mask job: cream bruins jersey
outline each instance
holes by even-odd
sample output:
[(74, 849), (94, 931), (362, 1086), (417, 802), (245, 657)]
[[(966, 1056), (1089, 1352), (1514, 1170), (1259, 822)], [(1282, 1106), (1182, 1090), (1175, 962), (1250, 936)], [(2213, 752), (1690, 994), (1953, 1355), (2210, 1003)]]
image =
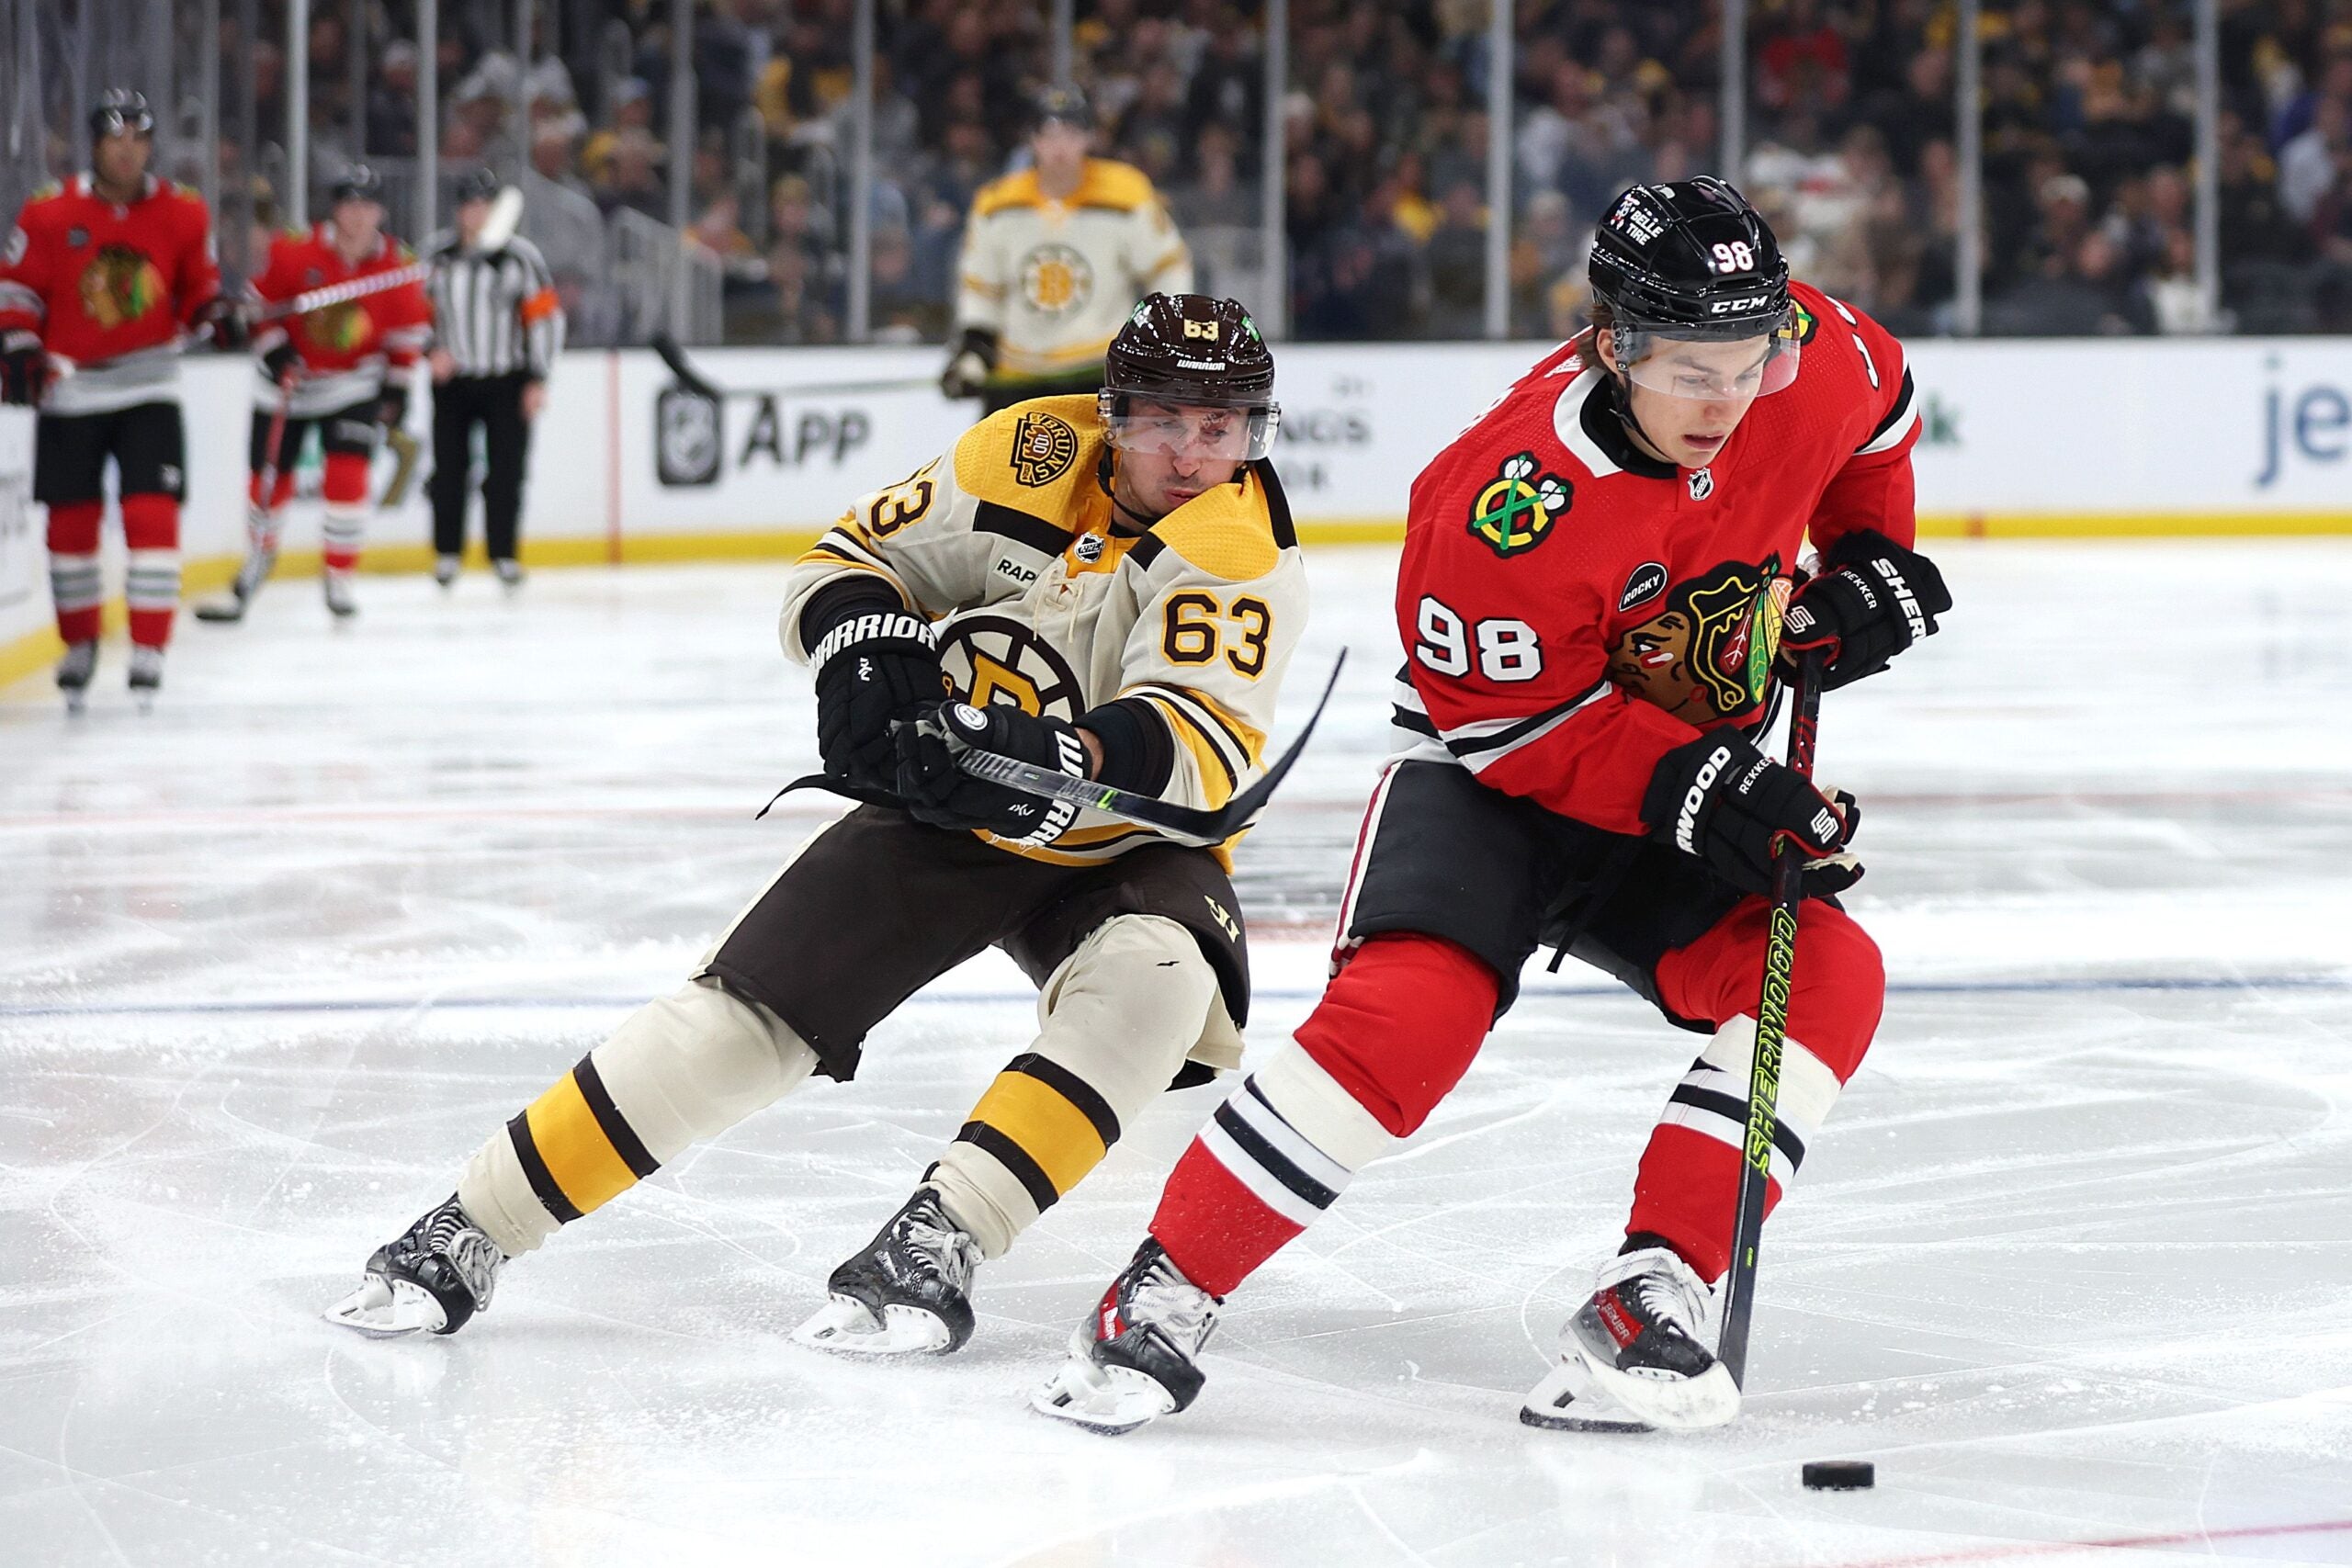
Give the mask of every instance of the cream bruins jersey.
[(1148, 176), (1123, 162), (1089, 158), (1077, 189), (1065, 200), (1044, 197), (1033, 170), (998, 178), (979, 191), (967, 218), (961, 257), (957, 328), (984, 328), (998, 334), (997, 375), (1007, 381), (1064, 375), (1101, 363), (1108, 344), (1138, 299), (1149, 292), (1191, 292), (1193, 276), (1191, 256)]
[[(1164, 797), (1212, 810), (1261, 774), (1278, 691), (1308, 612), (1304, 566), (1282, 491), (1269, 463), (1245, 465), (1237, 479), (1191, 499), (1142, 535), (1114, 534), (1102, 428), (1092, 397), (1059, 397), (1021, 402), (978, 423), (947, 453), (898, 483), (862, 499), (792, 568), (779, 630), (786, 655), (805, 664), (799, 618), (814, 594), (853, 572), (876, 575), (937, 626), (944, 666), (959, 697), (977, 705), (1001, 702), (1068, 721), (1116, 698), (1136, 699), (1169, 729), (1173, 763)], [(1052, 845), (1035, 849), (979, 833), (1007, 852), (1062, 865), (1097, 863), (1162, 840), (1156, 832), (1089, 809)]]

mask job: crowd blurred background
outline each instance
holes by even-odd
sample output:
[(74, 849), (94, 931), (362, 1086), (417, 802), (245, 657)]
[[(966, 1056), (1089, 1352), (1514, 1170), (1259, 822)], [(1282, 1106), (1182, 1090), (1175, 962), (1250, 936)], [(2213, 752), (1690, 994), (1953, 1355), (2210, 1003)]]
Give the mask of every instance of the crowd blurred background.
[[(2209, 321), (2195, 274), (2193, 0), (1984, 0), (1983, 19), (1983, 331), (1998, 335), (2352, 331), (2352, 0), (2220, 0), (2220, 315)], [(631, 305), (630, 267), (691, 265), (716, 316), (700, 336), (751, 343), (836, 343), (848, 332), (853, 0), (695, 0), (689, 156), (674, 160), (673, 0), (540, 0), (523, 50), (507, 4), (446, 3), (438, 17), (439, 157), (444, 175), (486, 161), (526, 183), (527, 223), (572, 297), (577, 342), (640, 336), (659, 305)], [(1487, 0), (1289, 0), (1282, 220), (1288, 332), (1308, 339), (1472, 338), (1487, 324)], [(1945, 0), (1753, 0), (1746, 8), (1746, 149), (1735, 179), (1770, 214), (1798, 272), (1911, 335), (1953, 331), (1961, 173), (1955, 144), (1955, 6)], [(1714, 0), (1517, 0), (1511, 72), (1508, 331), (1532, 339), (1566, 335), (1581, 322), (1586, 239), (1604, 204), (1627, 184), (1714, 169), (1724, 23)], [(869, 335), (883, 342), (944, 338), (961, 229), (974, 190), (1022, 161), (1026, 96), (1054, 71), (1047, 0), (877, 0), (870, 191)], [(1098, 151), (1141, 165), (1160, 186), (1212, 289), (1262, 293), (1263, 13), (1223, 0), (1076, 0), (1069, 65), (1098, 108)], [(416, 0), (311, 0), (308, 155), (315, 184), (357, 158), (413, 182), (418, 148)], [(220, 12), (215, 175), (233, 227), (282, 217), (287, 111), (284, 0), (209, 0)], [(206, 173), (185, 88), (175, 172)], [(45, 161), (70, 167), (70, 116), (52, 111)], [(64, 18), (114, 0), (39, 0)], [(251, 241), (223, 229), (232, 265)]]

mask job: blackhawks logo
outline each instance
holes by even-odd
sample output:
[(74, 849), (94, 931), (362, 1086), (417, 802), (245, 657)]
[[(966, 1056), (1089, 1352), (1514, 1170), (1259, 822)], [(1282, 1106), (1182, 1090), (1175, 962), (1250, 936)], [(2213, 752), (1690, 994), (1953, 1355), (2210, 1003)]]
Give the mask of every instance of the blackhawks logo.
[(1044, 486), (1061, 477), (1069, 468), (1079, 446), (1075, 428), (1063, 419), (1048, 413), (1032, 412), (1022, 415), (1014, 432), (1010, 464), (1020, 485), (1032, 488)]
[(79, 293), (88, 320), (101, 328), (109, 329), (141, 319), (162, 301), (165, 293), (164, 279), (155, 265), (141, 253), (119, 243), (102, 246), (80, 276)]
[(1521, 453), (1505, 460), (1498, 477), (1482, 490), (1474, 503), (1467, 528), (1504, 558), (1533, 547), (1547, 536), (1556, 519), (1570, 508), (1573, 489), (1569, 482), (1551, 474), (1538, 474), (1538, 466), (1532, 453)]
[(1729, 561), (1674, 588), (1659, 614), (1623, 633), (1611, 649), (1607, 673), (1620, 687), (1688, 722), (1702, 725), (1752, 711), (1767, 698), (1791, 586), (1774, 554), (1760, 565)]
[(374, 333), (374, 321), (361, 302), (347, 301), (309, 312), (303, 317), (305, 335), (315, 344), (324, 350), (347, 353), (364, 346)]
[(1809, 344), (1817, 330), (1817, 319), (1800, 302), (1792, 300), (1791, 336), (1798, 346)]

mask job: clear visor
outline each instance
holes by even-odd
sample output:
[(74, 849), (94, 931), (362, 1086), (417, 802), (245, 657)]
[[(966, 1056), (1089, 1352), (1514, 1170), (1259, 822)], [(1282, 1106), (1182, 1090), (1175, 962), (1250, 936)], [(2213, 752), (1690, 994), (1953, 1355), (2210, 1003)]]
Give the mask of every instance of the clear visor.
[(1738, 338), (1703, 340), (1668, 336), (1659, 332), (1642, 330), (1618, 333), (1614, 339), (1632, 382), (1664, 395), (1707, 401), (1742, 400), (1784, 389), (1796, 379), (1802, 354), (1792, 319), (1785, 316), (1777, 326)]
[(1272, 448), (1280, 423), (1280, 407), (1270, 404), (1253, 408), (1227, 408), (1196, 405), (1175, 407), (1147, 405), (1104, 418), (1109, 444), (1119, 450), (1218, 460), (1250, 461), (1266, 457)]

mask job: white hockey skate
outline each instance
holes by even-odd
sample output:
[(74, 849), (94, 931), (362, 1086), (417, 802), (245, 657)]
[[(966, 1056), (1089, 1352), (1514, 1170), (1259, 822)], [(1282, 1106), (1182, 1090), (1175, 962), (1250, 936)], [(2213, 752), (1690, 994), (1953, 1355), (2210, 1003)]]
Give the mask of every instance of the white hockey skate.
[(1534, 1385), (1524, 1401), (1519, 1416), (1523, 1425), (1545, 1429), (1596, 1433), (1636, 1434), (1653, 1431), (1653, 1427), (1626, 1410), (1600, 1387), (1580, 1356), (1564, 1347), (1551, 1370)]
[(214, 624), (234, 624), (242, 621), (261, 588), (273, 574), (277, 558), (275, 548), (250, 548), (227, 594), (196, 604), (193, 613), (198, 619)]
[[(1704, 1341), (1713, 1294), (1686, 1262), (1667, 1247), (1648, 1247), (1612, 1258), (1600, 1270), (1593, 1294), (1561, 1328), (1562, 1359), (1577, 1363), (1592, 1392), (1642, 1424), (1670, 1430), (1695, 1430), (1728, 1423), (1740, 1410), (1741, 1390)], [(1576, 1392), (1571, 1379), (1555, 1371), (1530, 1394), (1521, 1416), (1539, 1409), (1541, 1400)]]
[(795, 1330), (794, 1341), (810, 1348), (859, 1356), (880, 1357), (950, 1353), (969, 1340), (976, 1321), (969, 1301), (970, 1283), (980, 1259), (978, 1244), (948, 1217), (932, 1188), (919, 1189), (863, 1250), (839, 1265), (829, 1279), (830, 1302)]
[(164, 649), (135, 644), (131, 649), (128, 681), (128, 688), (141, 713), (152, 712), (155, 697), (163, 682), (164, 658)]
[(490, 1304), (498, 1271), (507, 1259), (492, 1241), (475, 1225), (454, 1195), (418, 1219), (404, 1234), (369, 1257), (361, 1286), (324, 1312), (325, 1319), (373, 1337), (390, 1337), (420, 1332), (452, 1334)]
[(322, 578), (324, 602), (333, 615), (339, 620), (356, 616), (358, 607), (352, 590), (352, 573), (346, 570), (330, 569), (322, 571)]
[(461, 556), (445, 554), (437, 556), (433, 571), (433, 579), (436, 585), (446, 590), (451, 587), (458, 580), (461, 573), (462, 564)]
[(1107, 1436), (1122, 1435), (1191, 1405), (1205, 1382), (1195, 1359), (1215, 1330), (1221, 1301), (1192, 1283), (1155, 1241), (1147, 1240), (1091, 1314), (1073, 1333), (1069, 1360), (1030, 1399), (1033, 1410)]

